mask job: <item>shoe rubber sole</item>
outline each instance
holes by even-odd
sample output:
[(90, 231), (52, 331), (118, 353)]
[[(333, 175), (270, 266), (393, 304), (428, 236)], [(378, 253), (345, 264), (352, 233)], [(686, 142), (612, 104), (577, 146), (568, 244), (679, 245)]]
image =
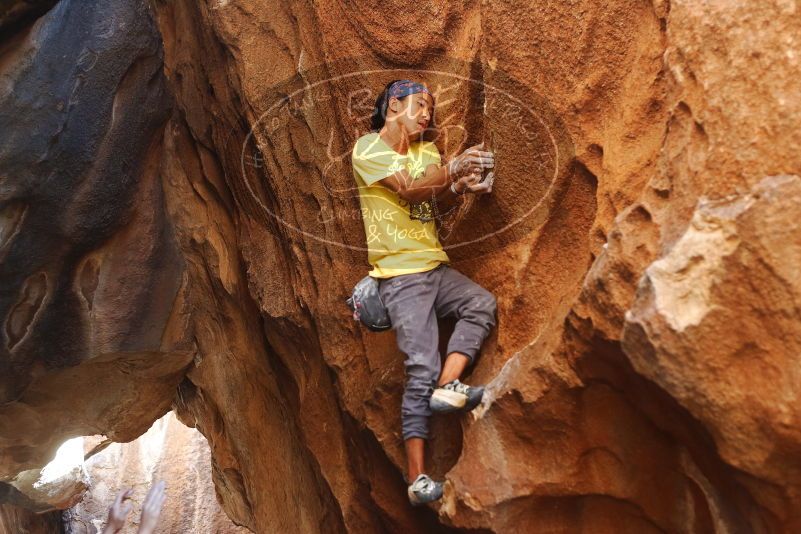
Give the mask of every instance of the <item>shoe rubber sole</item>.
[(445, 413), (459, 410), (463, 408), (467, 400), (467, 396), (461, 393), (439, 388), (433, 392), (429, 403), (432, 411), (440, 413)]
[(473, 398), (466, 401), (464, 408), (465, 411), (470, 411), (477, 407), (481, 402), (483, 398), (484, 392), (484, 388), (483, 387), (479, 388), (475, 388), (476, 392), (473, 396)]
[(410, 485), (407, 490), (407, 494), (411, 505), (416, 507), (438, 500), (442, 497), (443, 492), (441, 488), (436, 492), (434, 497), (429, 500), (424, 501), (419, 499), (416, 495), (412, 490)]

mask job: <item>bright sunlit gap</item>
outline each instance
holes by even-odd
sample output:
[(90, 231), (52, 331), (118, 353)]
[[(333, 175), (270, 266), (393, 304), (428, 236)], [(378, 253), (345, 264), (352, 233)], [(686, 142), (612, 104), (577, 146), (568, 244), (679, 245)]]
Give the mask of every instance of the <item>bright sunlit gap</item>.
[(68, 440), (60, 446), (54, 459), (50, 462), (42, 469), (40, 477), (34, 484), (34, 488), (38, 488), (46, 484), (54, 481), (82, 467), (84, 460), (84, 437), (77, 437)]

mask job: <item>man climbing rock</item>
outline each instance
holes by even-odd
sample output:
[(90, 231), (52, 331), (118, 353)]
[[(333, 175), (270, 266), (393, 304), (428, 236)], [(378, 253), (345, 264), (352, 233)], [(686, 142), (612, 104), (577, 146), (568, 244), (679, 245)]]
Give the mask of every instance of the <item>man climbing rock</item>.
[[(379, 279), (379, 294), (388, 312), (399, 348), (405, 355), (406, 384), (401, 408), (403, 437), (408, 461), (408, 496), (413, 505), (435, 501), (442, 496), (442, 483), (431, 479), (424, 470), (424, 448), (431, 413), (470, 411), (481, 402), (484, 387), (472, 387), (458, 381), (464, 370), (477, 359), (482, 342), (496, 323), (496, 301), (492, 294), (449, 265), (450, 261), (439, 241), (434, 220), (439, 203), (450, 202), (464, 194), (488, 194), (492, 187), (492, 172), (481, 182), (482, 170), (494, 168), (494, 155), (479, 145), (470, 148), (443, 166), (438, 148), (425, 137), (434, 130), (434, 98), (425, 85), (409, 80), (396, 80), (388, 84), (377, 100), (372, 119), (372, 130), (358, 139), (352, 152), (354, 174), (359, 190), (368, 250), (368, 260), (373, 268), (368, 275)], [(439, 355), (437, 317), (455, 316), (457, 322), (448, 344), (447, 356), (443, 366)]]

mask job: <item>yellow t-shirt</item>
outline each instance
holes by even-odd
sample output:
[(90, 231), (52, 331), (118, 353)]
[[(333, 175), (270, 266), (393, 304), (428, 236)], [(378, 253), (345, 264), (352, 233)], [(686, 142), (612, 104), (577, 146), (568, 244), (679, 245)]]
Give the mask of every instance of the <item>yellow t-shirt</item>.
[(352, 152), (352, 163), (356, 182), (358, 187), (368, 249), (368, 260), (373, 268), (368, 274), (377, 278), (386, 278), (397, 275), (427, 271), (450, 261), (439, 241), (430, 201), (410, 204), (402, 199), (393, 191), (377, 182), (399, 170), (405, 166), (411, 177), (415, 179), (422, 178), (428, 165), (433, 164), (439, 165), (441, 161), (439, 152), (433, 142), (420, 141), (411, 143), (406, 155), (398, 154), (384, 142), (376, 131), (361, 136), (356, 142)]

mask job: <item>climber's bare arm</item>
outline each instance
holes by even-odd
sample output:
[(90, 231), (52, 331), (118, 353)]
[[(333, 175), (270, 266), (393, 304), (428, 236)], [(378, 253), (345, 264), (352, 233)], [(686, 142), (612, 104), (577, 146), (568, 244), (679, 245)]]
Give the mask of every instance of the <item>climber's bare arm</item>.
[[(450, 185), (450, 181), (447, 168), (434, 165), (429, 165), (425, 173), (424, 177), (417, 180), (413, 179), (406, 169), (402, 169), (389, 176), (379, 181), (384, 186), (397, 193), (399, 197), (409, 202), (421, 202), (439, 194), (442, 191), (448, 189)], [(436, 170), (428, 171), (432, 167), (436, 167)]]
[[(436, 199), (439, 204), (439, 208), (441, 212), (449, 212), (459, 201), (462, 198), (467, 186), (464, 182), (464, 178), (457, 180), (454, 186), (459, 193), (454, 193), (451, 188), (450, 185), (437, 193)], [(426, 168), (426, 173), (433, 172), (440, 168), (444, 168), (436, 164), (431, 164)]]
[(485, 187), (477, 189), (479, 176), (483, 169), (494, 167), (494, 157), (492, 152), (480, 150), (483, 145), (477, 145), (468, 149), (444, 166), (432, 164), (427, 167), (423, 178), (414, 181), (406, 169), (402, 169), (378, 182), (395, 192), (402, 198), (409, 202), (419, 202), (435, 196), (439, 198), (442, 193), (453, 195), (450, 191), (451, 180), (455, 180), (457, 191), (487, 192)]

